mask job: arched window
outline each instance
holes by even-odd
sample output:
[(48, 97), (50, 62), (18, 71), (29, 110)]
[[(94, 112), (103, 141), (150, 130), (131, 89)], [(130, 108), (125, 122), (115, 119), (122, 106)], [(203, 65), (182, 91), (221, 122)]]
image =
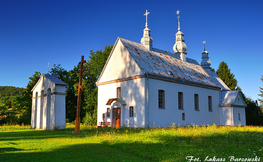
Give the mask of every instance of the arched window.
[(102, 116), (103, 120), (104, 122), (105, 120), (105, 114), (104, 112)]
[(110, 117), (110, 108), (107, 108), (107, 117)]
[(117, 96), (115, 97), (120, 98), (121, 98), (121, 87), (117, 87)]
[(133, 117), (134, 115), (134, 111), (133, 106), (130, 106), (129, 109), (129, 117)]

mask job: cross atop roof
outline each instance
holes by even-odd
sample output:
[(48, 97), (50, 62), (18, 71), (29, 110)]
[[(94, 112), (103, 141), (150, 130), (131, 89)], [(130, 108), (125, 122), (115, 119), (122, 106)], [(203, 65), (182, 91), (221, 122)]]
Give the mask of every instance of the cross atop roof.
[(205, 50), (205, 45), (206, 41), (205, 40), (203, 41), (204, 47), (204, 52)]
[(180, 11), (178, 9), (176, 12), (178, 20), (178, 31), (182, 30), (181, 29), (180, 26), (180, 22), (179, 18), (180, 16), (179, 15)]
[(148, 27), (147, 16), (151, 13), (146, 10), (145, 14), (143, 15), (146, 16), (146, 23), (145, 27)]

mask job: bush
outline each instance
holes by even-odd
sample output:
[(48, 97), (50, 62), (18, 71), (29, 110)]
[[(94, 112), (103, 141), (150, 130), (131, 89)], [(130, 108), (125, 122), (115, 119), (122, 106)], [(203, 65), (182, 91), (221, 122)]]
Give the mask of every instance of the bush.
[(92, 110), (94, 111), (87, 112), (85, 116), (82, 120), (82, 123), (86, 125), (93, 126), (95, 126), (97, 123), (97, 110)]

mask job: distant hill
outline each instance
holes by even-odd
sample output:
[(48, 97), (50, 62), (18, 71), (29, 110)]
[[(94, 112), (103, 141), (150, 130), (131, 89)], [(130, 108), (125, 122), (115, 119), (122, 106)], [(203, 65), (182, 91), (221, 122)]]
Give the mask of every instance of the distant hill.
[(15, 87), (11, 86), (0, 86), (0, 101), (14, 100), (16, 97), (21, 96), (22, 96), (22, 94), (24, 90), (24, 88)]

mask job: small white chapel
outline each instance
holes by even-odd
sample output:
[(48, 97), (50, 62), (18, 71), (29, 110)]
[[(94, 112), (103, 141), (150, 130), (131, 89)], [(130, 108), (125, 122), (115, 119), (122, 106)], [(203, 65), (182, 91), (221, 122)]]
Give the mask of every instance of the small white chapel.
[(53, 75), (45, 74), (41, 74), (40, 78), (31, 91), (32, 91), (32, 100), (31, 123), (31, 128), (34, 129), (52, 130), (59, 129), (65, 129), (66, 127), (66, 107), (65, 100), (66, 90), (66, 86), (67, 84), (62, 81), (55, 76)]
[(162, 127), (171, 126), (174, 124), (184, 126), (189, 124), (202, 125), (246, 125), (246, 120), (245, 109), (246, 105), (239, 91), (233, 91), (219, 78), (215, 72), (211, 71), (209, 55), (204, 46), (200, 63), (193, 59), (187, 57), (187, 47), (184, 39), (184, 35), (180, 28), (179, 11), (177, 11), (178, 19), (178, 30), (175, 36), (175, 43), (173, 47), (174, 53), (154, 47), (150, 33), (151, 31), (148, 27), (147, 17), (149, 13), (146, 9), (146, 23), (140, 43), (121, 38), (117, 39), (104, 67), (96, 83), (98, 87), (98, 106), (97, 119), (98, 125), (105, 122), (110, 123), (111, 127), (118, 128), (122, 126), (129, 127)]

